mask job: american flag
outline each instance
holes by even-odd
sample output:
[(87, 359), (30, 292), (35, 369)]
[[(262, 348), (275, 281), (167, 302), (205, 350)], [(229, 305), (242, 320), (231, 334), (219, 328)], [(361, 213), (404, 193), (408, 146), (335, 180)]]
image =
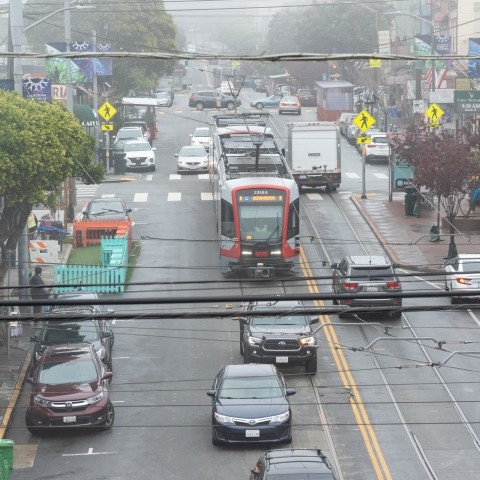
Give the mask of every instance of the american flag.
[[(437, 70), (435, 71), (436, 77), (436, 88), (439, 89), (442, 83), (445, 78), (447, 71), (447, 69), (440, 69), (442, 70)], [(425, 75), (424, 80), (429, 89), (432, 88), (433, 73), (433, 69), (431, 68), (426, 71)]]

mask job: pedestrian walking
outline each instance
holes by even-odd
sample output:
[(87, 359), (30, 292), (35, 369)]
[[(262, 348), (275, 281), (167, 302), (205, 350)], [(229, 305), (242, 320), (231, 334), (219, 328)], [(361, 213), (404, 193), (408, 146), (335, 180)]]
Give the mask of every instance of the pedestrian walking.
[[(35, 271), (30, 280), (30, 293), (32, 300), (45, 300), (49, 298), (49, 291), (43, 286), (45, 285), (41, 275), (42, 275), (42, 269), (40, 266), (36, 266)], [(33, 313), (42, 313), (42, 306), (38, 305), (33, 306)]]
[(480, 187), (477, 187), (477, 188), (473, 190), (470, 196), (469, 209), (467, 216), (471, 213), (474, 213), (477, 205), (479, 205), (480, 201)]

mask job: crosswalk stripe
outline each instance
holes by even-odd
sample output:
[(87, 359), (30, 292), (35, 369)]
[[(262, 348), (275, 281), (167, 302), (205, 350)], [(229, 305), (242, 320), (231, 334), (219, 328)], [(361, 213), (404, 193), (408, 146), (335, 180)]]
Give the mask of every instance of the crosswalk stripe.
[(306, 194), (310, 201), (311, 200), (323, 200), (323, 197), (318, 193), (308, 193)]
[(210, 192), (202, 192), (201, 195), (201, 200), (204, 201), (212, 201), (213, 199), (213, 194)]
[(181, 201), (182, 192), (169, 192), (167, 197), (167, 201), (171, 202), (176, 201)]
[(179, 180), (181, 179), (181, 175), (179, 174), (170, 174), (169, 179), (172, 180)]
[(148, 193), (135, 193), (133, 201), (134, 203), (139, 202), (147, 202), (148, 197)]
[(361, 177), (358, 174), (354, 173), (345, 173), (343, 174), (349, 178), (353, 179), (357, 179)]
[(375, 176), (379, 179), (388, 179), (388, 176), (384, 173), (374, 173), (374, 177)]
[(77, 183), (76, 186), (76, 191), (77, 197), (94, 197), (97, 190), (99, 185), (95, 184), (91, 185), (87, 185), (82, 183)]
[(146, 176), (146, 181), (152, 181), (153, 179), (153, 175), (151, 174)]
[(207, 179), (208, 181), (209, 177), (209, 174), (198, 174), (198, 179), (203, 180)]

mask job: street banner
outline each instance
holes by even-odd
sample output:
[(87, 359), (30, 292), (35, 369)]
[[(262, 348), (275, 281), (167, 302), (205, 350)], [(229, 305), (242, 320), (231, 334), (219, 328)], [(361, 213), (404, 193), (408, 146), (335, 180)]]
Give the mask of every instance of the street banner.
[(48, 103), (52, 103), (52, 91), (51, 82), (48, 78), (36, 77), (32, 77), (27, 75), (22, 78), (22, 85), (23, 97), (26, 99), (33, 99), (44, 102)]
[[(473, 59), (468, 61), (468, 74), (469, 78), (480, 78), (480, 60)], [(468, 41), (468, 56), (472, 56), (472, 57), (480, 55), (480, 38), (470, 38)]]

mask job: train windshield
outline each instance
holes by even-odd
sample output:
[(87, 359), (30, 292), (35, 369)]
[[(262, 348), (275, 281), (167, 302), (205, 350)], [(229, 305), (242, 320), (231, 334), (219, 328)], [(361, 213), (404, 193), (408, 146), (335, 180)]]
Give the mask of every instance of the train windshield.
[(246, 240), (279, 241), (282, 238), (283, 226), (284, 206), (282, 204), (272, 205), (255, 203), (239, 205), (239, 222), (241, 239)]

